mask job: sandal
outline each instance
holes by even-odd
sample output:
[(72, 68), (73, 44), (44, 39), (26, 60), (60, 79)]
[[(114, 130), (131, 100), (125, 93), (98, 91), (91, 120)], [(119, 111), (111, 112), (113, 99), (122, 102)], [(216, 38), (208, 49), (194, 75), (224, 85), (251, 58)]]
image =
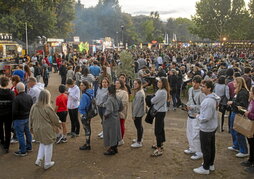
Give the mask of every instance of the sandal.
[(157, 148), (151, 155), (151, 157), (157, 157), (162, 155), (163, 153), (163, 152), (158, 150)]

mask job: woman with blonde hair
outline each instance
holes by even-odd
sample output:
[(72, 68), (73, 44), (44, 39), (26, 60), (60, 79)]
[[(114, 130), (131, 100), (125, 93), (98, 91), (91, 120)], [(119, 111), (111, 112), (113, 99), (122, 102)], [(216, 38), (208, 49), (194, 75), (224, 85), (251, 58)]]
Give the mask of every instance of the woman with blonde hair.
[(248, 150), (246, 142), (245, 136), (244, 136), (233, 129), (233, 128), (235, 117), (236, 114), (239, 113), (239, 107), (242, 108), (247, 109), (248, 107), (249, 92), (245, 81), (244, 78), (240, 77), (236, 77), (234, 81), (235, 91), (235, 95), (233, 99), (233, 100), (228, 102), (228, 105), (231, 105), (232, 109), (232, 112), (230, 118), (230, 131), (232, 136), (233, 142), (233, 146), (228, 147), (228, 149), (233, 151), (240, 152), (236, 154), (237, 155), (235, 156), (240, 158), (248, 156)]
[(50, 103), (51, 99), (50, 91), (46, 90), (42, 90), (40, 93), (38, 100), (32, 107), (30, 113), (30, 127), (31, 131), (34, 135), (35, 140), (40, 142), (37, 158), (35, 165), (40, 166), (42, 165), (42, 161), (44, 158), (44, 169), (48, 169), (53, 166), (55, 162), (51, 160), (53, 152), (53, 145), (56, 140), (56, 128), (60, 128), (61, 123), (57, 115), (52, 107)]

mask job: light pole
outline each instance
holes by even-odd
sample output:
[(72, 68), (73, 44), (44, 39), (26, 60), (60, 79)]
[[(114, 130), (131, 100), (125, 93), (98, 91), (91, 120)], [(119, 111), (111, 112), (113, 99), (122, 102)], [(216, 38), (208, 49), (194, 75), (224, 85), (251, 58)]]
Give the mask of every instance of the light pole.
[(116, 45), (118, 48), (118, 30), (116, 33)]
[(27, 26), (27, 22), (25, 22), (25, 26), (26, 38), (26, 54), (27, 56), (29, 52), (28, 47), (28, 39)]
[(124, 40), (123, 42), (124, 38), (123, 35), (124, 25), (121, 25), (121, 29), (122, 33), (121, 36), (122, 34), (122, 44), (124, 47)]

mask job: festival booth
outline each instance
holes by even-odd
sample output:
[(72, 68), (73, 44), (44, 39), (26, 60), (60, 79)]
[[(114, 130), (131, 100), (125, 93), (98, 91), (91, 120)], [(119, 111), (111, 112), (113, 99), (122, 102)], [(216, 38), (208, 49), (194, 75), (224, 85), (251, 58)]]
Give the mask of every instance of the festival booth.
[(20, 45), (15, 41), (13, 41), (13, 39), (12, 34), (6, 33), (0, 33), (0, 74), (6, 74), (7, 76), (11, 74), (12, 70), (19, 64), (19, 61), (15, 60), (14, 58), (22, 55), (22, 46)]

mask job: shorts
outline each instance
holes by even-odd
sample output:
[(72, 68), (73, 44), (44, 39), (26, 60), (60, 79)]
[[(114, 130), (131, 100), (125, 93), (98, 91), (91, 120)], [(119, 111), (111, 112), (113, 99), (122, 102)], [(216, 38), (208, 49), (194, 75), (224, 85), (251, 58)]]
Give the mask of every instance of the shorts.
[(57, 112), (57, 114), (61, 122), (66, 122), (66, 120), (68, 112), (67, 111), (63, 111), (61, 112)]

